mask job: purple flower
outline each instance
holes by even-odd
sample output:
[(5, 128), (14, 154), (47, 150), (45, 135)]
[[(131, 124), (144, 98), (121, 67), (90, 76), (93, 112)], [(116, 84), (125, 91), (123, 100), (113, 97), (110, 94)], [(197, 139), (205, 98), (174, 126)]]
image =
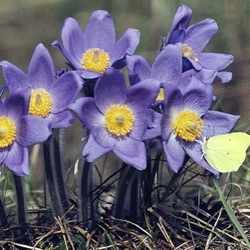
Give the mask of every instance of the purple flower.
[(91, 162), (110, 151), (113, 150), (118, 157), (128, 164), (140, 170), (145, 169), (146, 165), (146, 151), (144, 143), (142, 142), (144, 134), (148, 126), (152, 126), (152, 121), (154, 117), (154, 113), (150, 108), (158, 93), (159, 87), (147, 80), (138, 83), (127, 89), (123, 74), (111, 68), (106, 70), (102, 77), (98, 79), (95, 89), (94, 98), (88, 97), (84, 97), (77, 100), (71, 107), (76, 113), (79, 118), (83, 123), (91, 132), (86, 145), (83, 150), (83, 154), (89, 162)]
[(76, 72), (68, 72), (63, 74), (57, 78), (55, 76), (55, 71), (52, 59), (47, 49), (40, 43), (35, 50), (29, 65), (27, 75), (20, 69), (7, 61), (0, 62), (0, 66), (2, 67), (5, 80), (10, 93), (15, 92), (17, 89), (29, 87), (30, 98), (29, 107), (29, 114), (41, 117), (51, 122), (51, 128), (64, 128), (72, 125), (74, 120), (72, 115), (68, 109), (68, 107), (76, 98), (82, 86), (82, 81)]
[(207, 70), (214, 70), (217, 72), (217, 76), (221, 79), (223, 83), (227, 82), (231, 80), (232, 76), (231, 72), (219, 72), (224, 69), (233, 62), (233, 55), (214, 53), (204, 53), (202, 52), (212, 37), (217, 31), (218, 27), (216, 23), (213, 19), (208, 18), (204, 20), (194, 24), (189, 27), (188, 26), (192, 15), (192, 11), (186, 5), (181, 5), (178, 9), (175, 15), (172, 25), (171, 29), (165, 42), (167, 46), (167, 44), (171, 44), (182, 43), (183, 45), (182, 53), (183, 57), (183, 71), (193, 68), (198, 71)]
[(41, 122), (42, 118), (28, 115), (28, 100), (27, 95), (19, 93), (10, 93), (4, 101), (0, 101), (0, 163), (5, 165), (8, 169), (16, 175), (23, 176), (29, 174), (28, 149), (26, 147), (45, 141), (51, 133), (50, 129), (49, 122)]
[(238, 120), (239, 116), (232, 115), (221, 112), (208, 110), (211, 104), (213, 96), (211, 85), (199, 84), (199, 80), (193, 77), (191, 81), (186, 88), (186, 92), (181, 92), (177, 87), (169, 84), (163, 84), (165, 97), (164, 106), (165, 110), (163, 114), (162, 123), (162, 135), (163, 145), (169, 167), (172, 171), (177, 172), (182, 167), (186, 153), (199, 164), (216, 175), (220, 174), (208, 164), (204, 159), (200, 142), (203, 138), (230, 132), (233, 128)]
[(62, 29), (62, 40), (63, 44), (54, 40), (53, 45), (58, 47), (67, 59), (72, 67), (80, 74), (80, 76), (86, 79), (92, 79), (100, 77), (104, 73), (107, 68), (112, 67), (118, 69), (122, 68), (125, 64), (125, 56), (133, 54), (139, 42), (140, 32), (135, 29), (128, 29), (116, 43), (115, 38), (115, 30), (113, 21), (107, 11), (99, 10), (92, 13), (92, 14), (84, 32), (76, 20), (72, 18), (68, 18), (66, 19)]

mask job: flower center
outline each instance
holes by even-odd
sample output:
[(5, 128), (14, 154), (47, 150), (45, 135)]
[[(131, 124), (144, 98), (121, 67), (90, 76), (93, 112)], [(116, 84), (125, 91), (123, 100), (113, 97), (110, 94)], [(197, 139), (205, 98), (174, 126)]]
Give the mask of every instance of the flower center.
[(42, 117), (44, 118), (48, 116), (52, 108), (52, 98), (51, 94), (44, 89), (40, 88), (38, 89), (32, 89), (30, 100), (29, 109), (29, 114), (32, 115)]
[(14, 122), (8, 118), (4, 116), (0, 116), (0, 148), (4, 148), (9, 146), (15, 141), (16, 135), (16, 128)]
[(109, 54), (104, 51), (104, 50), (97, 48), (90, 48), (92, 49), (88, 49), (83, 55), (82, 60), (82, 65), (83, 69), (92, 71), (97, 72), (102, 74), (109, 66), (110, 60)]
[(121, 105), (117, 104), (115, 105), (111, 105), (107, 110), (105, 113), (105, 124), (108, 131), (112, 134), (116, 136), (124, 136), (128, 134), (132, 130), (135, 118), (133, 113), (131, 109), (126, 105)]
[(201, 135), (201, 131), (203, 126), (203, 122), (201, 118), (194, 112), (193, 111), (185, 110), (178, 114), (178, 115), (174, 120), (172, 124), (174, 132), (178, 136), (182, 139), (193, 142), (198, 137)]
[(195, 52), (190, 46), (187, 45), (189, 44), (183, 44), (182, 52), (182, 56), (188, 58), (189, 58), (195, 61), (196, 62), (198, 62), (199, 61)]

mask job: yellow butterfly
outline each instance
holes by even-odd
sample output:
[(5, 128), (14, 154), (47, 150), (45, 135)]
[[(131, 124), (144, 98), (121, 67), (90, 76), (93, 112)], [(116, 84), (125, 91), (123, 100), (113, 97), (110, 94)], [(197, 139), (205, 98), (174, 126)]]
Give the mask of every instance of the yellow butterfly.
[(237, 171), (244, 161), (246, 157), (246, 152), (250, 144), (250, 135), (246, 133), (240, 132), (235, 132), (233, 133), (218, 135), (210, 138), (202, 142), (202, 147), (203, 155), (208, 163), (209, 163), (211, 167), (222, 173)]

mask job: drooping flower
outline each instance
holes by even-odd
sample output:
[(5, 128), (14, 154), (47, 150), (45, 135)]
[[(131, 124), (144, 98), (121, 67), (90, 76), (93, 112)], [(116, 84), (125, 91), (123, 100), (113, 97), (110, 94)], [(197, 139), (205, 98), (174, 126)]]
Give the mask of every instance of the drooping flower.
[(28, 115), (28, 97), (25, 92), (21, 94), (22, 91), (17, 91), (20, 93), (12, 93), (7, 96), (4, 101), (0, 101), (0, 163), (5, 165), (8, 169), (16, 175), (20, 176), (29, 175), (29, 168), (28, 151), (27, 147), (41, 142), (45, 141), (51, 133), (49, 121), (44, 122), (42, 118), (34, 116)]
[(66, 19), (62, 29), (62, 40), (63, 44), (57, 41), (53, 41), (53, 45), (58, 47), (67, 59), (70, 64), (80, 75), (83, 79), (92, 79), (100, 77), (104, 73), (107, 68), (112, 67), (120, 70), (125, 64), (125, 56), (133, 54), (139, 42), (140, 34), (138, 30), (129, 28), (121, 37), (118, 41), (115, 41), (115, 30), (113, 21), (107, 11), (101, 10), (93, 11), (84, 33), (76, 20), (72, 18), (68, 18)]
[(82, 80), (76, 72), (67, 72), (56, 78), (55, 75), (55, 71), (52, 59), (47, 49), (40, 43), (35, 50), (29, 65), (27, 75), (20, 69), (14, 65), (6, 61), (0, 62), (0, 66), (2, 67), (6, 85), (11, 93), (21, 88), (29, 88), (28, 91), (30, 95), (29, 110), (29, 114), (44, 118), (44, 120), (50, 120), (52, 128), (64, 128), (72, 125), (74, 120), (72, 115), (68, 109), (68, 107), (76, 98), (82, 86)]
[(231, 72), (221, 72), (221, 70), (224, 70), (228, 65), (232, 63), (233, 59), (232, 55), (217, 53), (208, 53), (202, 52), (212, 37), (217, 31), (218, 27), (216, 23), (212, 18), (208, 18), (192, 25), (188, 27), (190, 20), (192, 16), (192, 10), (185, 5), (181, 5), (178, 9), (175, 15), (172, 25), (171, 29), (166, 39), (165, 44), (171, 44), (182, 43), (183, 67), (183, 71), (193, 68), (197, 71), (207, 71), (214, 70), (217, 72), (217, 76), (225, 83), (231, 80), (232, 76)]
[(167, 84), (163, 84), (165, 98), (164, 99), (164, 111), (162, 121), (162, 135), (163, 145), (169, 167), (172, 171), (177, 172), (182, 167), (186, 153), (199, 164), (216, 175), (220, 174), (210, 166), (208, 164), (204, 159), (201, 145), (199, 142), (203, 138), (230, 132), (234, 127), (239, 118), (239, 116), (228, 114), (221, 112), (208, 110), (211, 104), (213, 96), (211, 85), (201, 84), (197, 83), (198, 79), (192, 77), (191, 81), (187, 87), (185, 92), (182, 92), (175, 86)]
[(156, 97), (159, 91), (159, 87), (147, 80), (141, 82), (131, 87), (127, 88), (123, 74), (111, 68), (106, 70), (102, 77), (98, 79), (95, 89), (94, 98), (90, 97), (79, 98), (71, 107), (76, 113), (79, 118), (83, 123), (91, 132), (86, 145), (83, 150), (83, 154), (89, 162), (91, 162), (110, 151), (113, 150), (118, 157), (128, 164), (140, 170), (145, 169), (146, 165), (146, 151), (145, 146), (142, 140), (147, 127), (152, 125), (152, 121), (155, 113), (150, 108)]

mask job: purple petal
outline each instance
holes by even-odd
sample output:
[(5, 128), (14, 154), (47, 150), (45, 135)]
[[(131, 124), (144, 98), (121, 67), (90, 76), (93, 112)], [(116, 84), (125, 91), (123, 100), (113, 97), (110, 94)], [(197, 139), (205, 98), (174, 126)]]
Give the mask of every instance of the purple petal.
[(182, 44), (178, 43), (180, 44), (174, 45), (170, 44), (166, 46), (164, 50), (159, 54), (152, 66), (152, 77), (160, 81), (161, 82), (167, 82), (173, 84), (177, 84), (180, 80), (182, 72)]
[(200, 22), (194, 24), (189, 27), (186, 31), (186, 35), (184, 43), (188, 44), (197, 54), (199, 60), (199, 55), (201, 51), (205, 48), (208, 43), (213, 35), (217, 32), (218, 28), (217, 24), (216, 23), (213, 19), (208, 18)]
[(111, 56), (110, 64), (112, 65), (114, 63), (118, 60), (123, 58), (127, 55), (132, 55), (137, 47), (139, 43), (140, 37), (140, 33), (137, 29), (128, 29), (115, 44)]
[(2, 61), (1, 63), (0, 61), (0, 67), (2, 67), (3, 71), (3, 75), (5, 79), (5, 82), (10, 92), (12, 92), (19, 88), (21, 88), (27, 86), (28, 86), (28, 79), (26, 75), (22, 70), (10, 63), (6, 61)]
[(231, 72), (227, 72), (223, 71), (225, 72), (219, 72), (217, 73), (217, 77), (219, 77), (221, 79), (222, 83), (226, 83), (230, 81), (231, 81), (232, 77), (232, 73)]
[(97, 126), (104, 126), (104, 116), (97, 108), (95, 104), (94, 98), (88, 97), (84, 97), (76, 100), (76, 102), (71, 105), (70, 108), (75, 112), (77, 116), (87, 128), (91, 130)]
[(86, 160), (89, 162), (92, 162), (98, 158), (109, 152), (112, 148), (105, 147), (101, 147), (94, 139), (91, 133), (88, 139), (87, 143), (84, 148), (82, 153), (85, 158), (86, 156)]
[(130, 106), (141, 108), (151, 107), (152, 104), (155, 100), (159, 93), (160, 89), (160, 84), (157, 80), (153, 79), (146, 79), (132, 86), (128, 89), (127, 99), (126, 103)]
[(190, 145), (192, 146), (189, 146), (185, 147), (185, 150), (188, 155), (197, 163), (201, 166), (206, 169), (212, 173), (216, 176), (218, 177), (219, 176), (219, 172), (217, 171), (208, 164), (204, 158), (204, 155), (202, 151), (202, 147), (201, 144), (195, 142)]
[(70, 17), (65, 20), (62, 30), (62, 35), (61, 33), (64, 48), (68, 51), (71, 56), (77, 61), (81, 61), (84, 50), (85, 39), (83, 30), (81, 28), (77, 21), (73, 18)]
[(28, 69), (28, 75), (30, 82), (32, 85), (34, 89), (40, 88), (44, 88), (50, 90), (51, 83), (55, 81), (54, 74), (54, 67), (52, 59), (47, 49), (42, 44), (38, 44), (32, 56)]
[(9, 94), (6, 99), (5, 98), (4, 104), (8, 111), (8, 116), (14, 120), (18, 119), (20, 116), (28, 114), (28, 95), (22, 95), (16, 92), (14, 94), (14, 92), (10, 94)]
[(215, 70), (219, 71), (224, 69), (230, 64), (233, 62), (234, 58), (232, 55), (216, 53), (201, 53), (199, 56), (199, 62), (206, 68)]
[(110, 134), (107, 130), (105, 126), (97, 126), (92, 129), (91, 134), (92, 134), (94, 139), (101, 147), (113, 149), (115, 145), (119, 139), (118, 139)]
[(95, 89), (95, 99), (96, 105), (101, 112), (103, 113), (113, 104), (124, 104), (126, 100), (127, 92), (127, 90), (125, 80), (123, 74), (120, 72), (111, 68), (106, 70), (106, 71), (101, 78), (97, 81)]
[(204, 124), (203, 131), (204, 137), (211, 137), (216, 135), (223, 134), (230, 132), (234, 128), (240, 117), (241, 116), (229, 114), (217, 111), (209, 111), (202, 117)]
[(51, 128), (66, 128), (74, 124), (74, 119), (70, 111), (68, 110), (66, 110), (56, 114), (50, 114), (48, 118), (46, 118), (51, 124)]
[(131, 85), (133, 85), (145, 79), (151, 78), (151, 68), (149, 64), (144, 57), (143, 57), (139, 55), (134, 55), (130, 56), (127, 56), (127, 66), (128, 68), (130, 81)]
[(0, 151), (0, 163), (1, 165), (7, 156), (8, 154), (8, 148), (2, 148)]
[(28, 153), (28, 149), (21, 146), (18, 143), (14, 142), (13, 145), (12, 145), (7, 157), (4, 161), (5, 166), (13, 173), (18, 176), (27, 176), (29, 173)]
[(213, 98), (213, 90), (212, 85), (208, 84), (204, 84), (194, 77), (192, 77), (192, 79), (188, 86), (187, 85), (186, 90), (187, 92), (183, 95), (182, 99), (182, 103), (180, 104), (180, 108), (184, 110), (184, 109), (188, 109), (193, 111), (194, 112), (195, 112), (201, 116), (205, 114), (211, 105)]
[(183, 165), (185, 157), (185, 152), (182, 147), (179, 141), (177, 141), (176, 136), (173, 134), (171, 134), (171, 135), (168, 140), (169, 141), (163, 141), (163, 146), (167, 161), (169, 167), (173, 172), (177, 173), (182, 166), (183, 168)]
[(74, 69), (82, 69), (81, 61), (79, 61), (74, 57), (72, 55), (69, 51), (65, 49), (63, 45), (58, 41), (54, 41), (52, 44), (52, 46), (56, 47), (60, 48), (59, 49), (69, 62)]
[(75, 72), (72, 71), (70, 72), (65, 73), (56, 80), (51, 87), (50, 92), (52, 94), (53, 102), (52, 109), (52, 113), (56, 113), (60, 112), (64, 110), (74, 101), (78, 94), (82, 86), (82, 80), (79, 75)]
[(187, 7), (188, 6), (182, 5), (177, 9), (170, 31), (170, 32), (166, 40), (166, 44), (174, 44), (178, 42), (182, 42), (183, 39), (185, 34), (185, 30), (188, 26), (192, 16), (192, 10)]
[(35, 116), (27, 115), (26, 116), (22, 116), (18, 125), (17, 131), (17, 135), (16, 140), (23, 146), (29, 146), (33, 145), (37, 143), (44, 142), (51, 134), (50, 126), (50, 122), (46, 119)]
[(102, 49), (110, 55), (112, 51), (115, 43), (115, 30), (113, 21), (107, 11), (99, 10), (93, 12), (87, 25), (85, 32), (85, 41), (86, 45), (85, 48), (86, 50), (92, 48), (98, 48)]
[(146, 168), (146, 149), (144, 143), (142, 142), (131, 139), (126, 139), (128, 140), (121, 140), (118, 142), (113, 150), (116, 155), (123, 161), (139, 170), (142, 170)]

